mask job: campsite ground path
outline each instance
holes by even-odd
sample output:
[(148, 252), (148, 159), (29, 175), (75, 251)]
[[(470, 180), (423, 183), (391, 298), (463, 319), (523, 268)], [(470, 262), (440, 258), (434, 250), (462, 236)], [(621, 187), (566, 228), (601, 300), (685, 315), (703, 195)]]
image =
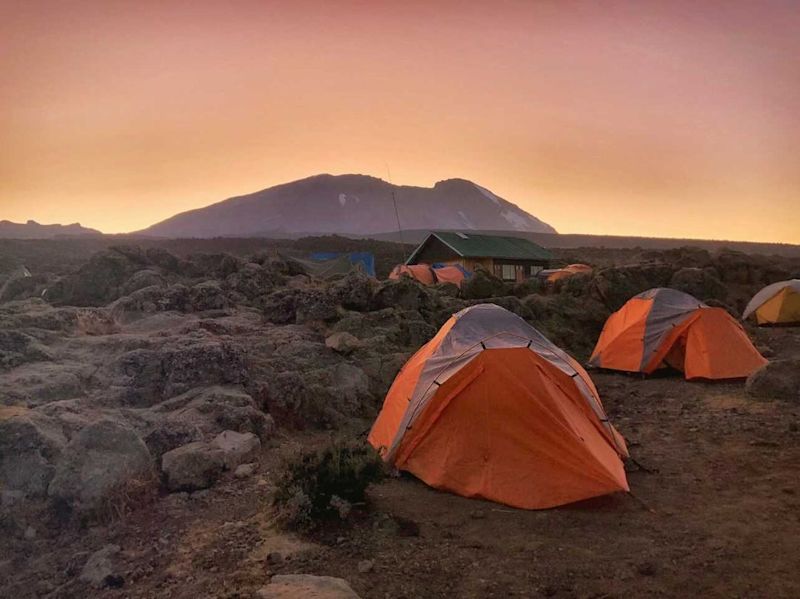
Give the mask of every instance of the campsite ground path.
[[(14, 549), (30, 556), (24, 566), (10, 573), (4, 591), (17, 598), (32, 596), (75, 597), (86, 591), (69, 572), (107, 542), (120, 545), (124, 587), (96, 592), (105, 597), (249, 597), (275, 573), (310, 573), (345, 577), (362, 597), (657, 597), (686, 596), (738, 597), (800, 597), (800, 405), (784, 402), (758, 402), (746, 397), (742, 383), (705, 384), (687, 382), (675, 377), (642, 378), (602, 373), (593, 375), (613, 421), (629, 441), (633, 456), (652, 472), (632, 468), (628, 479), (636, 498), (619, 494), (555, 510), (523, 511), (434, 491), (410, 477), (390, 480), (371, 489), (372, 511), (351, 529), (323, 534), (312, 542), (276, 532), (270, 517), (269, 489), (280, 455), (322, 440), (325, 435), (305, 434), (282, 437), (266, 452), (258, 475), (242, 480), (231, 478), (205, 493), (171, 495), (138, 510), (125, 520), (105, 526), (16, 541)], [(777, 357), (800, 356), (800, 331), (788, 329), (758, 330), (758, 342), (769, 345)], [(373, 562), (372, 568), (357, 566), (366, 559)], [(266, 559), (277, 551), (282, 559)], [(353, 422), (354, 432), (365, 427)]]

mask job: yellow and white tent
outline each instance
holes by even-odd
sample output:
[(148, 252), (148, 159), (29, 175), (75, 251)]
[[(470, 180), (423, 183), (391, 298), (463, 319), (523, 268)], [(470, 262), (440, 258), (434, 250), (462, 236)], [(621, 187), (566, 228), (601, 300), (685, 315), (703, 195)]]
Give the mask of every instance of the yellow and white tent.
[(755, 295), (748, 304), (741, 318), (746, 319), (754, 314), (758, 324), (800, 324), (800, 279), (792, 279), (774, 283), (764, 288)]

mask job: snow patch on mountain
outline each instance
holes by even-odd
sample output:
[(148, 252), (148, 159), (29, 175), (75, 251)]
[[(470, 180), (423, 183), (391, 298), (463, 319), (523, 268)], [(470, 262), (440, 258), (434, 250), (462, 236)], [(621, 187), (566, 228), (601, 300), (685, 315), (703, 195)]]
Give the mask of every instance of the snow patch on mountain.
[(458, 213), (464, 223), (466, 227), (472, 230), (476, 229), (475, 225), (474, 224), (467, 216), (463, 211), (459, 210)]
[(537, 223), (534, 219), (527, 215), (510, 210), (502, 210), (501, 215), (514, 229), (523, 231), (530, 230), (531, 226), (531, 223)]
[(343, 193), (339, 193), (338, 200), (341, 206), (343, 207), (347, 204), (348, 200), (357, 204), (360, 202), (360, 198), (358, 196), (350, 195)]
[(487, 198), (492, 201), (495, 205), (500, 206), (501, 204), (501, 199), (490, 191), (484, 188), (479, 185), (473, 183), (474, 186)]

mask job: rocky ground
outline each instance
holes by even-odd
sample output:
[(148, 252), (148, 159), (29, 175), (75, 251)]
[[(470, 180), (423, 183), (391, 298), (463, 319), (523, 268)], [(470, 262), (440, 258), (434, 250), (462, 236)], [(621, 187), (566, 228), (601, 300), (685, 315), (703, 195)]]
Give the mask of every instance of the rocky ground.
[(407, 476), (371, 487), (369, 503), (344, 525), (301, 537), (278, 529), (270, 500), (281, 459), (340, 434), (357, 438), (367, 430), (398, 368), (452, 313), (474, 302), (493, 301), (521, 315), (579, 358), (586, 359), (607, 316), (633, 294), (654, 286), (671, 285), (736, 312), (761, 285), (799, 273), (797, 261), (686, 249), (628, 255), (624, 264), (592, 254), (597, 271), (545, 291), (532, 284), (510, 286), (481, 274), (461, 291), (449, 285), (426, 288), (409, 281), (378, 282), (355, 273), (333, 281), (315, 281), (272, 253), (175, 255), (159, 247), (102, 250), (75, 268), (11, 281), (0, 306), (0, 596), (251, 597), (275, 576), (272, 590), (304, 582), (276, 576), (310, 574), (344, 578), (360, 597), (667, 596), (690, 593), (716, 596), (791, 597), (800, 595), (796, 542), (800, 534), (800, 385), (800, 328), (748, 329), (772, 365), (748, 383), (690, 383), (675, 375), (644, 379), (604, 373), (593, 374), (610, 415), (646, 471), (631, 465), (632, 496), (616, 496), (555, 510), (528, 512), (436, 492)]

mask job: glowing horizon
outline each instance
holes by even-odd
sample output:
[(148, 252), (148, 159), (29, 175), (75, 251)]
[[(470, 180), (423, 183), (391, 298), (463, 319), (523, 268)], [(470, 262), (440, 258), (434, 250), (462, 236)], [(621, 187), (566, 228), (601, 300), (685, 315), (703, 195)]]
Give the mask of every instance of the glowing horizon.
[(466, 178), (494, 192), (565, 233), (800, 243), (800, 170), (795, 166), (800, 152), (800, 14), (789, 2), (651, 2), (608, 2), (601, 7), (583, 2), (404, 2), (242, 1), (229, 4), (176, 1), (152, 4), (35, 1), (17, 6), (0, 4), (0, 220), (79, 223), (111, 234), (139, 230), (183, 211), (319, 173), (372, 175), (400, 185), (432, 186), (439, 179)]

